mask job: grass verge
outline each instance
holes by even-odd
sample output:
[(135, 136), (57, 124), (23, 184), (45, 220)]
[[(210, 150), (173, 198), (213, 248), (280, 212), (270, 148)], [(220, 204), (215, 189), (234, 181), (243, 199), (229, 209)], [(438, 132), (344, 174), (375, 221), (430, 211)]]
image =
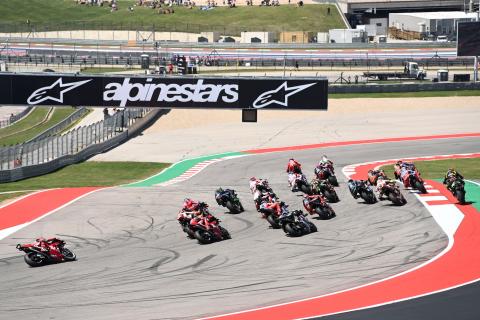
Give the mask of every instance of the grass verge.
[[(442, 179), (449, 168), (453, 167), (465, 177), (465, 179), (480, 179), (480, 158), (467, 158), (465, 159), (453, 159), (422, 161), (416, 161), (415, 164), (424, 179)], [(394, 177), (394, 173), (393, 165), (388, 165), (381, 167), (390, 178)]]
[(114, 186), (133, 182), (144, 179), (161, 171), (171, 164), (165, 163), (141, 162), (99, 162), (90, 161), (68, 166), (52, 173), (15, 182), (6, 183), (0, 184), (0, 192), (22, 190), (31, 190), (53, 188), (96, 186)]
[[(335, 6), (322, 4), (305, 5), (301, 8), (294, 5), (282, 5), (278, 7), (240, 6), (235, 8), (217, 7), (211, 10), (202, 10), (198, 7), (191, 9), (184, 7), (173, 7), (175, 14), (160, 14), (155, 10), (145, 7), (135, 7), (132, 13), (127, 8), (135, 4), (136, 0), (117, 0), (119, 10), (112, 13), (108, 6), (100, 7), (96, 6), (78, 5), (72, 0), (10, 0), (1, 2), (0, 13), (2, 20), (0, 28), (4, 32), (14, 32), (27, 31), (35, 28), (37, 32), (47, 30), (151, 30), (155, 26), (156, 31), (178, 31), (199, 33), (203, 31), (215, 31), (224, 32), (234, 35), (246, 30), (259, 31), (307, 31), (326, 32), (330, 29), (337, 28), (345, 28), (344, 24)], [(328, 5), (332, 14), (326, 14)]]
[(396, 98), (419, 97), (440, 97), (463, 96), (480, 96), (480, 90), (460, 90), (456, 91), (432, 91), (410, 92), (403, 92), (381, 93), (351, 93), (341, 94), (333, 93), (329, 94), (329, 99), (340, 99), (363, 98)]
[(13, 145), (27, 141), (33, 138), (39, 134), (63, 120), (77, 110), (70, 107), (56, 107), (48, 120), (42, 123), (45, 117), (48, 112), (48, 108), (44, 108), (38, 107), (30, 115), (9, 127), (3, 129), (9, 129), (4, 132), (0, 128), (0, 145)]

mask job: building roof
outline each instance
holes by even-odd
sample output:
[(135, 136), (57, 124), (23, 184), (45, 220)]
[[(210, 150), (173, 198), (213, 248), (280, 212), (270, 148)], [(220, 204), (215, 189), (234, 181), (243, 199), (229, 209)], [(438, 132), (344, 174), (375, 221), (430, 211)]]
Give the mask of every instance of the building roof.
[(470, 13), (466, 13), (462, 11), (446, 11), (444, 12), (421, 12), (399, 13), (391, 13), (391, 15), (399, 15), (408, 16), (427, 19), (433, 20), (434, 19), (475, 19), (477, 15), (477, 13), (476, 12)]

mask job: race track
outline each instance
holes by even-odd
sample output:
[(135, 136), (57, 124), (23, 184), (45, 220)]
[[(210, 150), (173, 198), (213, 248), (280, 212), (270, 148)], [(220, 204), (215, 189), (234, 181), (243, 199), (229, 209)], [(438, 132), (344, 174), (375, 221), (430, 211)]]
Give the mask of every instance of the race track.
[[(427, 141), (385, 143), (272, 153), (238, 158), (213, 164), (189, 180), (167, 187), (143, 188), (114, 188), (98, 191), (19, 231), (0, 243), (0, 319), (187, 319), (254, 308), (341, 290), (387, 277), (409, 269), (428, 260), (447, 246), (447, 238), (431, 216), (414, 196), (404, 191), (409, 204), (399, 209), (384, 202), (369, 206), (353, 199), (348, 192), (340, 169), (348, 164), (383, 159), (480, 151), (478, 137)], [(301, 198), (288, 190), (284, 168), (289, 157), (295, 157), (301, 161), (307, 174), (311, 179), (314, 165), (324, 152), (334, 161), (341, 186), (337, 189), (342, 201), (333, 205), (338, 217), (329, 221), (314, 221), (320, 232), (299, 238), (288, 238), (279, 230), (271, 230), (255, 210), (248, 189), (248, 178), (252, 176), (268, 178), (275, 191), (292, 209), (301, 207)], [(233, 240), (202, 246), (186, 238), (174, 219), (183, 199), (187, 195), (210, 203), (212, 209), (231, 233)], [(16, 243), (29, 241), (40, 235), (61, 237), (70, 242), (78, 257), (77, 262), (52, 265), (36, 269), (28, 267), (14, 247)], [(223, 209), (214, 205), (213, 190), (219, 185), (232, 187), (237, 190), (247, 211), (237, 216), (225, 214)]]

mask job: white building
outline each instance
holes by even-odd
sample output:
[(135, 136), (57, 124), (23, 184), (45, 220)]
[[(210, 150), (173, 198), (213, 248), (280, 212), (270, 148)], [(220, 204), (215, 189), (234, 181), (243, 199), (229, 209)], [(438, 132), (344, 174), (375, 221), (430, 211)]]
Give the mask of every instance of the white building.
[(368, 36), (366, 31), (361, 29), (329, 29), (329, 35), (330, 43), (351, 43), (368, 42)]
[(275, 38), (275, 33), (271, 32), (241, 32), (241, 43), (270, 43), (274, 42)]
[(450, 12), (434, 12), (390, 13), (389, 16), (389, 26), (401, 30), (418, 32), (424, 34), (446, 35), (449, 36), (455, 35), (457, 30), (457, 23), (460, 22), (475, 21), (476, 17), (476, 13), (466, 13), (462, 11), (452, 11)]

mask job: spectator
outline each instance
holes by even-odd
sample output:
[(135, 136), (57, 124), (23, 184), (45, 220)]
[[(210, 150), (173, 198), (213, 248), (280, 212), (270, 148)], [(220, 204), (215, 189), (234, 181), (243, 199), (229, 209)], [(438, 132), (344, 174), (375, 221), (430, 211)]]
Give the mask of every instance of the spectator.
[(109, 116), (109, 112), (108, 108), (104, 108), (103, 111), (104, 116), (104, 120), (107, 120), (105, 119), (109, 118), (110, 114)]
[(299, 71), (297, 70), (299, 70), (299, 66), (298, 61), (295, 61), (295, 70)]
[(330, 15), (331, 13), (331, 12), (330, 9), (331, 11), (330, 7), (327, 7), (327, 15)]
[(20, 158), (16, 158), (14, 161), (14, 168), (21, 167), (22, 165), (22, 160)]

